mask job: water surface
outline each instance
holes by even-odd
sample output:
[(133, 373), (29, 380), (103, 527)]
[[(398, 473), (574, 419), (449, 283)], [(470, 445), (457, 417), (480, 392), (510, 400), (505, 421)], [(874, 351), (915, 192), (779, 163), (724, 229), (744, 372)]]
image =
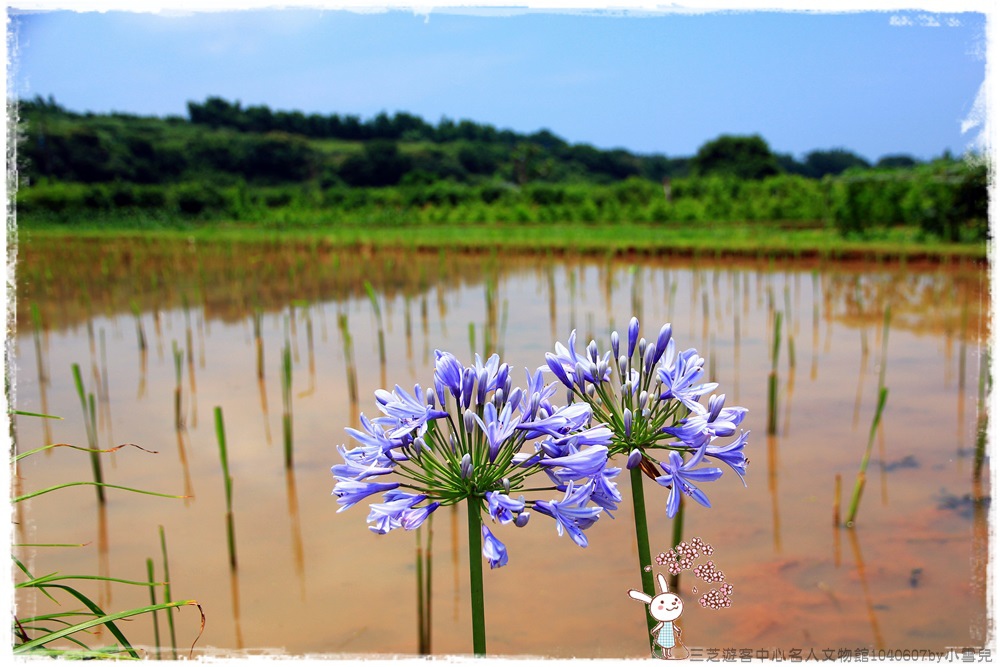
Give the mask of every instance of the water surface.
[[(375, 388), (431, 383), (435, 348), (450, 350), (468, 363), (473, 352), (499, 351), (520, 378), (573, 329), (602, 345), (635, 314), (649, 337), (670, 321), (680, 347), (697, 346), (729, 403), (750, 408), (747, 489), (732, 473), (705, 487), (714, 507), (688, 507), (683, 531), (715, 546), (714, 561), (734, 587), (732, 608), (713, 612), (697, 606), (699, 581), (686, 572), (681, 579), (684, 643), (697, 650), (827, 651), (981, 646), (985, 639), (989, 472), (976, 484), (973, 474), (981, 364), (988, 335), (986, 266), (844, 263), (431, 254), (335, 250), (318, 243), (216, 244), (120, 241), (54, 242), (21, 235), (17, 269), (16, 408), (65, 416), (63, 422), (17, 417), (14, 426), (20, 452), (48, 443), (87, 444), (70, 366), (77, 362), (96, 401), (100, 445), (134, 443), (157, 454), (126, 448), (104, 458), (105, 481), (190, 497), (176, 501), (112, 491), (102, 511), (92, 488), (78, 487), (21, 504), (15, 540), (26, 543), (82, 543), (80, 549), (16, 548), (34, 572), (103, 573), (144, 580), (146, 557), (161, 567), (158, 526), (167, 538), (173, 598), (197, 598), (209, 619), (195, 653), (267, 648), (294, 654), (412, 654), (417, 652), (416, 535), (400, 531), (377, 537), (366, 529), (363, 505), (338, 514), (329, 468), (360, 412), (373, 416)], [(590, 547), (581, 549), (539, 516), (523, 530), (497, 529), (511, 553), (509, 566), (484, 573), (489, 652), (554, 657), (641, 657), (646, 654), (645, 607), (626, 596), (639, 583), (629, 502), (611, 519), (604, 517), (589, 531)], [(432, 571), (432, 651), (441, 655), (471, 651), (464, 509), (437, 511), (430, 528)], [(890, 391), (855, 529), (833, 527), (835, 477), (842, 476), (844, 515), (876, 407), (880, 373)], [(87, 455), (64, 448), (24, 460), (17, 481), (22, 492), (90, 477)], [(231, 574), (226, 546), (224, 490), (213, 420), (214, 407), (223, 407), (232, 475), (238, 570)], [(282, 444), (281, 351), (291, 349), (294, 466), (286, 472)], [(777, 434), (767, 436), (767, 386), (775, 314), (782, 313)], [(653, 552), (672, 547), (664, 490), (649, 482), (646, 492)], [(140, 606), (149, 600), (145, 589), (84, 587), (109, 608)], [(187, 608), (176, 615), (178, 646), (188, 647), (197, 635), (198, 614)], [(378, 324), (363, 281), (374, 286), (383, 317), (387, 361), (379, 363)], [(124, 627), (136, 644), (153, 644), (152, 620), (142, 616)], [(359, 400), (351, 400), (343, 324), (349, 334)], [(180, 360), (182, 425), (175, 424), (176, 348)], [(255, 317), (259, 317), (264, 378), (258, 379)], [(627, 475), (619, 483), (628, 500)]]

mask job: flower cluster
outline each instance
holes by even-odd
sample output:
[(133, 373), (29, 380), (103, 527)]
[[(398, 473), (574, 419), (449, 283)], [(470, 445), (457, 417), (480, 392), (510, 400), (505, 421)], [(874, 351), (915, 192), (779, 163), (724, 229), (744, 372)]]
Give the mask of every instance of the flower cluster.
[[(666, 505), (667, 516), (674, 517), (679, 509), (681, 496), (686, 495), (709, 508), (709, 499), (696, 484), (714, 481), (723, 475), (722, 468), (703, 465), (709, 458), (725, 463), (743, 480), (747, 463), (744, 452), (749, 432), (736, 433), (747, 412), (744, 407), (725, 407), (725, 394), (709, 396), (706, 407), (700, 400), (719, 386), (713, 382), (703, 382), (705, 361), (694, 348), (678, 351), (669, 323), (664, 325), (653, 342), (639, 337), (639, 321), (632, 317), (624, 342), (616, 331), (611, 333), (611, 350), (601, 353), (596, 342), (592, 340), (582, 354), (576, 350), (576, 331), (570, 334), (567, 346), (556, 342), (555, 353), (546, 353), (546, 366), (567, 389), (571, 400), (578, 400), (591, 407), (595, 420), (606, 424), (613, 432), (609, 455), (626, 454), (628, 469), (638, 467), (659, 484), (669, 489)], [(735, 440), (723, 445), (716, 444), (717, 439), (735, 436)]]
[(715, 610), (731, 607), (732, 603), (730, 596), (732, 595), (733, 587), (731, 584), (724, 584), (717, 589), (711, 589), (699, 598), (699, 603), (702, 607), (706, 607)]
[[(379, 389), (375, 395), (380, 416), (370, 419), (361, 414), (361, 429), (345, 429), (360, 446), (337, 448), (345, 462), (331, 468), (337, 482), (333, 490), (342, 511), (378, 493), (383, 501), (369, 504), (368, 527), (380, 535), (398, 528), (414, 530), (440, 507), (468, 500), (470, 512), (486, 513), (495, 523), (524, 527), (533, 511), (554, 520), (559, 536), (565, 532), (581, 547), (588, 546), (584, 531), (598, 520), (602, 513), (615, 511), (622, 498), (613, 479), (621, 470), (607, 467), (612, 430), (602, 425), (591, 426), (592, 409), (581, 402), (557, 408), (550, 400), (555, 392), (555, 383), (545, 384), (541, 371), (527, 373), (526, 388), (512, 386), (509, 367), (494, 354), (484, 363), (477, 354), (473, 366), (464, 366), (450, 353), (437, 350), (433, 387), (415, 386), (412, 394), (397, 386), (392, 392)], [(508, 563), (507, 547), (483, 524), (483, 554), (493, 568)], [(528, 491), (527, 479), (542, 476), (543, 482), (534, 481), (530, 491), (559, 491), (562, 495), (548, 499), (527, 499), (517, 491)]]
[(693, 574), (708, 583), (720, 582), (725, 580), (725, 572), (716, 569), (714, 562), (710, 560), (703, 564), (697, 566), (693, 568)]

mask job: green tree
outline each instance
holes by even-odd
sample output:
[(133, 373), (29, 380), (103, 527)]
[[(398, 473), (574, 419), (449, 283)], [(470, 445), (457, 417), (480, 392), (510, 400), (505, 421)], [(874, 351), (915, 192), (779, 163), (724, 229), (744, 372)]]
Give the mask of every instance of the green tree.
[(742, 179), (762, 179), (768, 176), (776, 175), (780, 171), (777, 159), (764, 139), (758, 135), (746, 136), (724, 135), (701, 146), (691, 163), (696, 175), (714, 175), (731, 176)]
[(875, 165), (878, 168), (910, 168), (915, 166), (919, 163), (911, 156), (899, 154), (901, 155), (887, 155), (880, 158)]
[(871, 164), (863, 158), (849, 151), (842, 149), (833, 149), (831, 150), (814, 150), (806, 155), (805, 164), (808, 171), (808, 175), (814, 178), (821, 178), (827, 175), (838, 175), (853, 167), (865, 169), (870, 168)]

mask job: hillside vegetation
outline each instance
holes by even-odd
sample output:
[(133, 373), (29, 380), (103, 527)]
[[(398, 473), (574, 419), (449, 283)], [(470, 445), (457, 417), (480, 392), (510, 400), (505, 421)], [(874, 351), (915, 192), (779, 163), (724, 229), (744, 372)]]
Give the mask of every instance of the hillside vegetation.
[(980, 243), (987, 238), (987, 167), (945, 156), (926, 164), (903, 155), (886, 156), (873, 165), (844, 149), (812, 151), (802, 160), (774, 153), (760, 136), (723, 136), (704, 144), (694, 156), (671, 158), (569, 143), (547, 130), (524, 134), (463, 120), (442, 119), (435, 126), (406, 112), (369, 118), (278, 111), (211, 98), (202, 103), (189, 102), (188, 117), (163, 118), (71, 112), (50, 99), (37, 98), (18, 104), (19, 131), (17, 212), (19, 225), (152, 228), (228, 223), (275, 228), (328, 228), (348, 225), (385, 226), (480, 223), (687, 223), (794, 222), (799, 227), (830, 228), (853, 240), (887, 238), (904, 229), (915, 240)]

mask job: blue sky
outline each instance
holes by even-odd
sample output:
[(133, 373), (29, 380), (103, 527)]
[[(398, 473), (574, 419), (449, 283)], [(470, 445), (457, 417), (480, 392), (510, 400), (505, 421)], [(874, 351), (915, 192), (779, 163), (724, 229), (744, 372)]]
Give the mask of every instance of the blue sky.
[(17, 40), (12, 87), (19, 96), (50, 95), (72, 111), (121, 111), (146, 115), (186, 114), (186, 102), (214, 95), (277, 109), (372, 116), (381, 111), (408, 111), (435, 123), (442, 117), (468, 119), (528, 133), (546, 127), (570, 142), (672, 156), (692, 155), (705, 142), (723, 134), (761, 134), (775, 151), (801, 156), (812, 149), (847, 148), (871, 160), (902, 152), (925, 160), (948, 150), (961, 155), (975, 138), (976, 130), (962, 134), (962, 122), (971, 114), (986, 72), (986, 18), (978, 13), (936, 14), (894, 11), (842, 13), (742, 12), (644, 15), (578, 14), (539, 10), (506, 15), (436, 11), (427, 16), (404, 10), (365, 14), (317, 9), (219, 12), (169, 16), (119, 12), (69, 12), (13, 13)]

